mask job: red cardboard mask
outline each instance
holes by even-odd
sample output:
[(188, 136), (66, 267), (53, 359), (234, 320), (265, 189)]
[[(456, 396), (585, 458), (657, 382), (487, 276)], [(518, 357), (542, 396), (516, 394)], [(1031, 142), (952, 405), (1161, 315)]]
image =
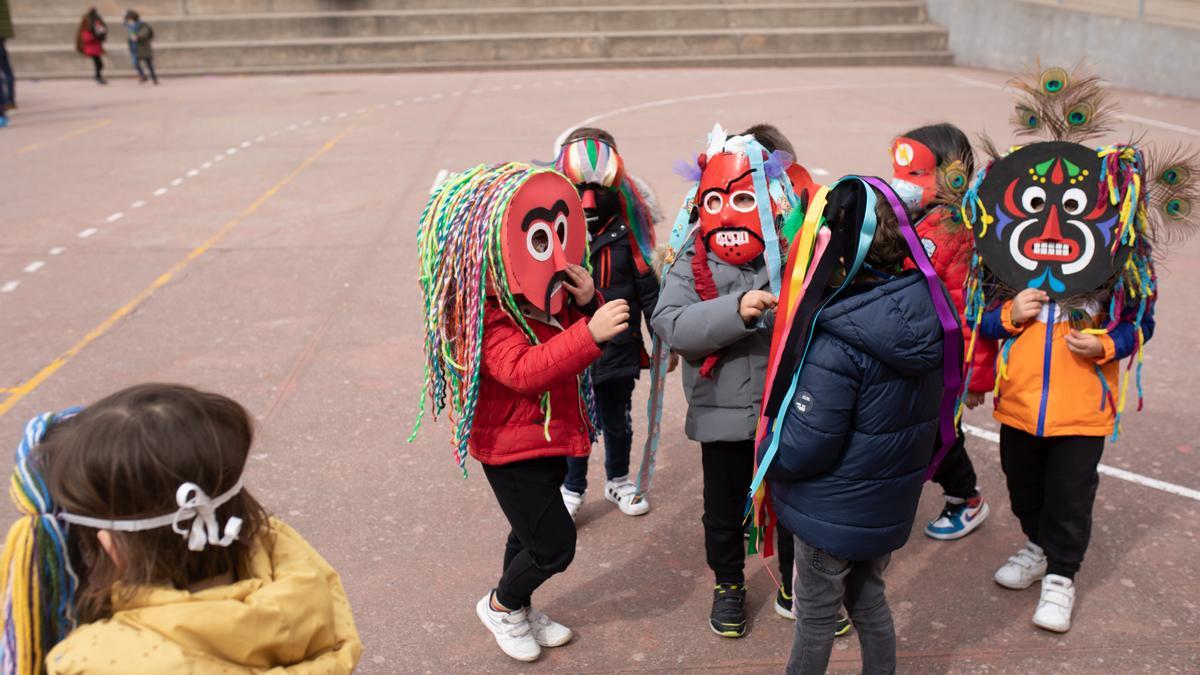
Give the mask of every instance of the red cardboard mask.
[(702, 172), (697, 193), (700, 231), (708, 249), (723, 260), (735, 265), (748, 263), (763, 253), (765, 247), (752, 171), (748, 156), (741, 153), (722, 152), (705, 159), (701, 157)]
[(924, 209), (931, 203), (937, 193), (937, 160), (933, 151), (921, 142), (905, 137), (894, 139), (891, 148), (893, 164), (893, 179), (890, 184), (910, 209)]
[(510, 293), (522, 296), (532, 305), (552, 315), (559, 313), (565, 307), (566, 293), (562, 283), (566, 280), (567, 264), (582, 264), (586, 243), (586, 226), (579, 194), (566, 177), (554, 172), (544, 172), (533, 175), (519, 188), (513, 197), (504, 216), (501, 247)]

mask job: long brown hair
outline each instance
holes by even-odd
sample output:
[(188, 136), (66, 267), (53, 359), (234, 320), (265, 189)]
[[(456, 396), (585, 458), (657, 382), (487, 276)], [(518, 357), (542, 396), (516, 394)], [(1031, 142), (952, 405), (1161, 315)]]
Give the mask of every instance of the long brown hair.
[[(227, 397), (176, 384), (141, 384), (113, 393), (52, 428), (38, 450), (46, 465), (46, 481), (55, 501), (67, 513), (104, 519), (125, 520), (160, 516), (177, 511), (176, 492), (182, 483), (192, 482), (214, 498), (233, 487), (243, 472), (253, 437), (252, 421), (243, 406)], [(168, 584), (181, 589), (212, 577), (245, 575), (250, 550), (268, 518), (260, 504), (244, 489), (215, 511), (220, 524), (235, 516), (243, 521), (240, 538), (228, 547), (208, 546), (201, 551), (189, 551), (186, 540), (169, 526), (140, 532), (111, 532), (118, 564), (100, 546), (96, 529), (75, 525), (69, 529), (73, 563), (80, 578), (76, 607), (81, 624), (106, 618), (112, 615), (112, 589), (119, 581), (126, 590), (136, 586)]]

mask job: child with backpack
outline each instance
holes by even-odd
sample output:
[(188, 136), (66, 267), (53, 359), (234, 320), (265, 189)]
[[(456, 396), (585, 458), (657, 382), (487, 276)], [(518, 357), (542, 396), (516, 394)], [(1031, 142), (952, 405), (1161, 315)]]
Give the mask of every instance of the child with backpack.
[(131, 9), (126, 12), (124, 20), (128, 35), (128, 41), (134, 66), (138, 74), (140, 83), (144, 83), (149, 80), (158, 86), (158, 80), (154, 69), (152, 41), (154, 37), (154, 32), (152, 26), (142, 20), (137, 12)]
[(243, 475), (253, 436), (251, 417), (241, 405), (226, 397), (180, 385), (144, 384), (123, 389), (83, 408), (37, 416), (28, 423), (18, 452), (12, 494), (23, 516), (8, 532), (0, 577), (7, 603), (4, 611), (5, 661), (20, 673), (112, 675), (132, 672), (351, 673), (363, 652), (348, 600), (337, 573), (297, 532), (265, 511), (245, 487)]

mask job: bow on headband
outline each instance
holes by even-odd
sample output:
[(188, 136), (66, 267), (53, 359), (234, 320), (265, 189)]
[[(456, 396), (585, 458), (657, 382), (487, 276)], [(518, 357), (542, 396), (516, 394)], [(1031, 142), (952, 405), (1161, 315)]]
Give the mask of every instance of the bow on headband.
[[(129, 532), (141, 531), (171, 526), (172, 530), (185, 538), (191, 551), (202, 551), (208, 545), (227, 547), (237, 540), (243, 523), (242, 518), (232, 517), (226, 521), (223, 534), (217, 523), (216, 510), (243, 490), (243, 481), (240, 477), (233, 487), (215, 498), (210, 498), (199, 485), (189, 482), (182, 483), (175, 494), (179, 509), (174, 513), (147, 519), (129, 520), (115, 520), (94, 518), (67, 513), (60, 513), (58, 518), (69, 523), (99, 529)], [(190, 520), (190, 526), (185, 524)]]

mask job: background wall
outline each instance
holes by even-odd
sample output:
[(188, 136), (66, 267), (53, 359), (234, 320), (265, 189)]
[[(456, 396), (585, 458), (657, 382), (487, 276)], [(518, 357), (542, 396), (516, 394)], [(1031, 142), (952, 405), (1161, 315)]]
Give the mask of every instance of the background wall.
[[(1043, 63), (1069, 65), (1081, 61), (1089, 62), (1114, 85), (1166, 95), (1200, 98), (1200, 31), (1181, 20), (1174, 23), (1142, 20), (1016, 0), (926, 0), (931, 19), (949, 28), (950, 48), (957, 64), (1005, 70), (1018, 71), (1040, 57)], [(1200, 15), (1200, 2), (1194, 12)]]

